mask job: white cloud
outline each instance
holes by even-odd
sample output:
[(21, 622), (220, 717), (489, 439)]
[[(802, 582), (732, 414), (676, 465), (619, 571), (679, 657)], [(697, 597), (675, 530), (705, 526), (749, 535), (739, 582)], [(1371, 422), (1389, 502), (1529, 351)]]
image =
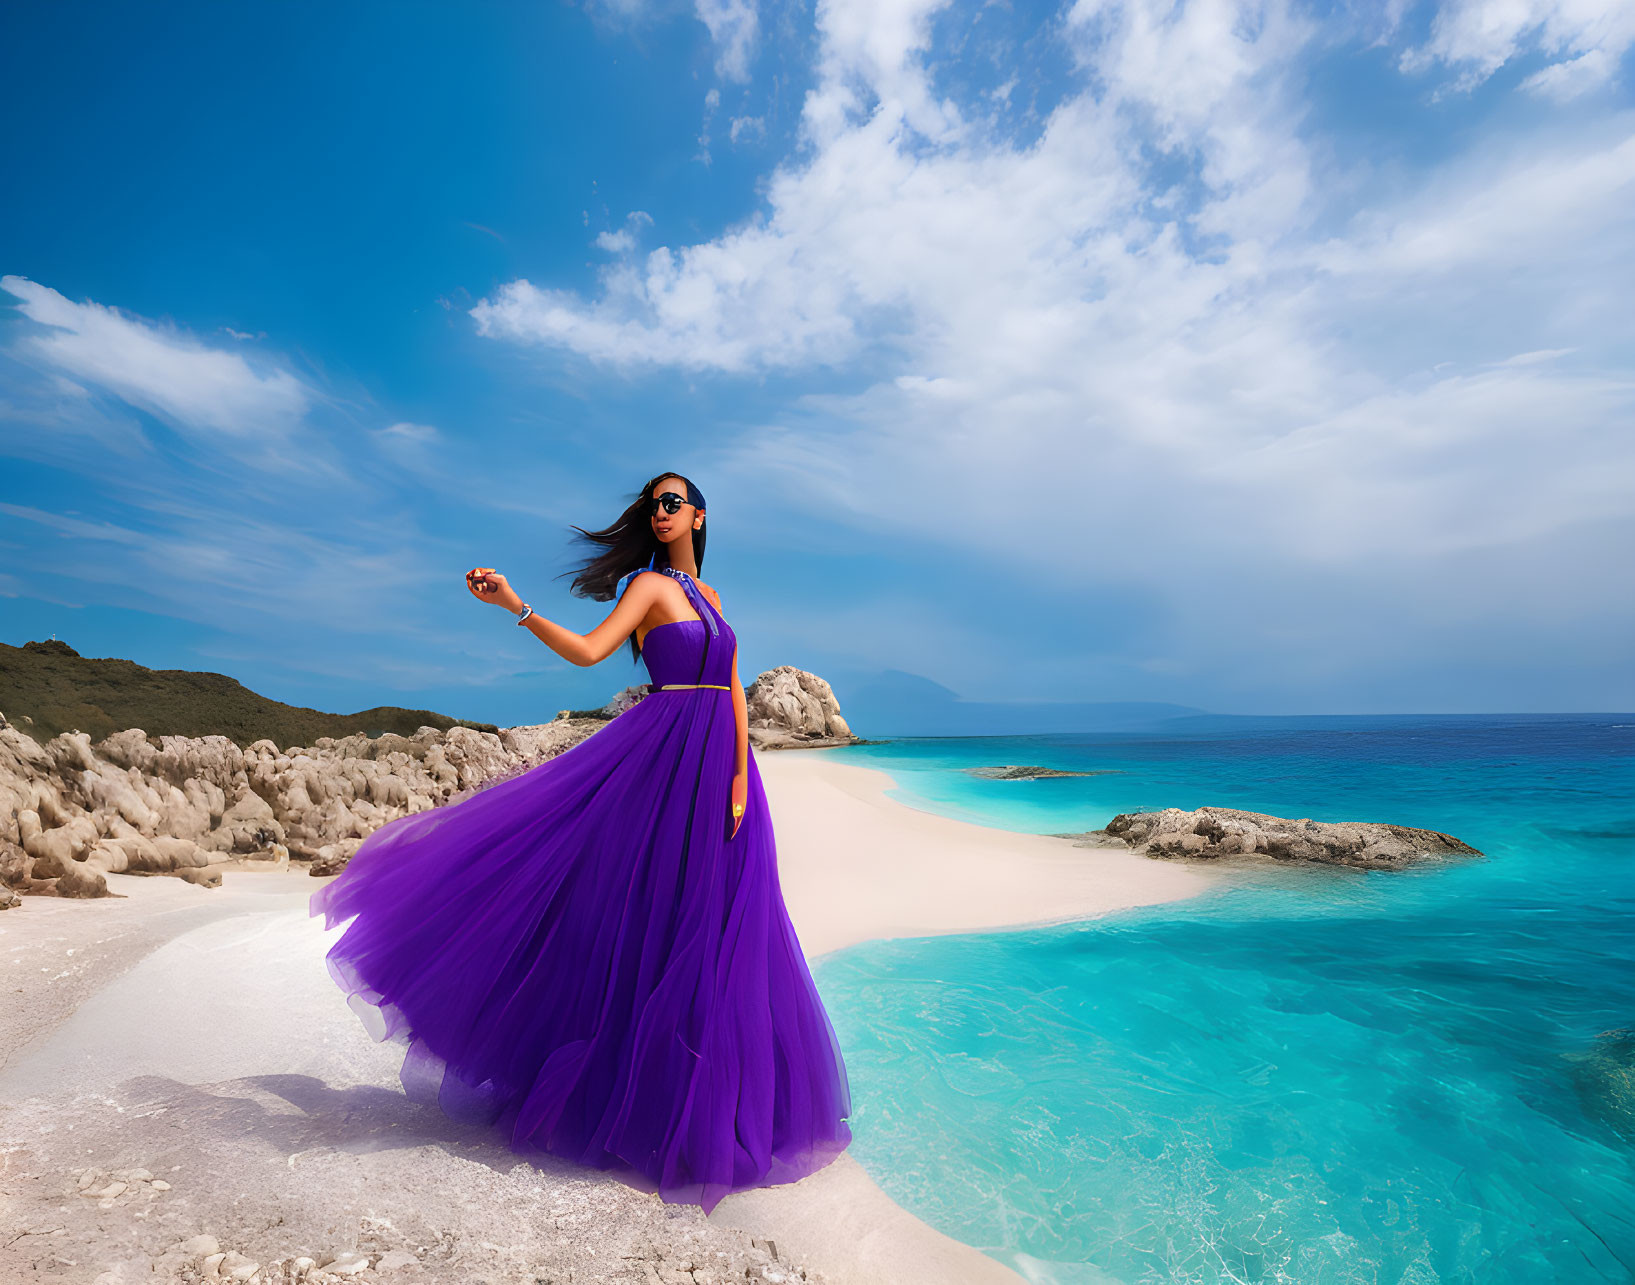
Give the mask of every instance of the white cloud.
[(405, 421), (401, 421), (371, 431), (370, 436), (379, 456), (419, 482), (438, 491), (448, 490), (453, 480), (450, 470), (451, 445), (435, 426)]
[(620, 256), (630, 255), (636, 248), (643, 229), (652, 225), (653, 220), (645, 211), (636, 210), (627, 216), (624, 226), (615, 230), (605, 230), (596, 236), (593, 243), (605, 252)]
[(1570, 101), (1610, 81), (1616, 71), (1616, 59), (1603, 49), (1593, 49), (1567, 61), (1552, 64), (1529, 77), (1522, 85), (1523, 89), (1560, 102)]
[(726, 79), (741, 82), (749, 78), (750, 63), (758, 33), (758, 21), (756, 8), (752, 0), (696, 0), (695, 10), (699, 19), (708, 29), (717, 49), (716, 72)]
[[(756, 0), (692, 0), (693, 13), (708, 31), (716, 52), (715, 71), (723, 79), (738, 82), (747, 81), (759, 41), (760, 25)], [(616, 29), (668, 16), (674, 11), (672, 5), (654, 0), (588, 0), (587, 11)]]
[(134, 415), (110, 413), (86, 386), (53, 371), (42, 371), (0, 350), (0, 448), (9, 456), (33, 459), (59, 468), (106, 467), (115, 456), (128, 463), (148, 455), (152, 448)]
[(954, 103), (937, 97), (929, 82), (920, 56), (929, 44), (932, 21), (952, 0), (820, 0), (816, 17), (821, 44), (819, 82), (806, 99), (805, 124), (809, 136), (822, 145), (849, 129), (864, 115), (874, 110), (889, 121), (901, 122), (930, 141), (951, 141), (962, 132), (963, 122)]
[(1620, 59), (1635, 43), (1635, 7), (1626, 0), (1453, 0), (1438, 9), (1426, 44), (1403, 54), (1401, 62), (1406, 70), (1420, 70), (1437, 62), (1461, 70), (1457, 88), (1469, 88), (1480, 83), (1513, 59), (1536, 50), (1552, 60), (1549, 66), (1525, 80), (1523, 87), (1559, 100), (1575, 97), (1611, 81)]
[(1543, 261), (1614, 260), (1632, 243), (1627, 220), (1619, 215), (1635, 201), (1635, 120), (1624, 118), (1610, 131), (1541, 140), (1523, 151), (1484, 150), (1448, 175), (1431, 178), (1424, 191), (1400, 205), (1362, 212), (1347, 237), (1324, 248), (1319, 255), (1332, 270), (1353, 273), (1388, 273), (1391, 280), (1418, 274), (1446, 275), (1469, 270), (1520, 272)]
[(401, 421), (390, 425), (379, 431), (391, 442), (419, 445), (428, 444), (438, 440), (439, 435), (435, 427), (405, 421)]
[[(1233, 603), (1250, 638), (1279, 638), (1265, 604), (1303, 594), (1300, 643), (1354, 656), (1409, 619), (1431, 630), (1457, 597), (1469, 618), (1513, 618), (1519, 593), (1613, 611), (1591, 574), (1609, 535), (1635, 525), (1635, 448), (1618, 426), (1635, 420), (1629, 266), (1635, 259), (1635, 121), (1615, 114), (1568, 134), (1537, 132), (1485, 143), (1417, 181), (1374, 188), (1306, 130), (1302, 87), (1318, 31), (1277, 0), (1080, 0), (1061, 28), (1083, 77), (1024, 146), (993, 121), (939, 94), (931, 39), (936, 3), (831, 0), (819, 6), (820, 75), (805, 104), (803, 149), (769, 179), (765, 209), (717, 238), (610, 264), (594, 297), (513, 280), (472, 312), (482, 334), (569, 350), (599, 363), (740, 374), (838, 371), (857, 392), (809, 394), (772, 423), (754, 426), (721, 464), (717, 486), (775, 532), (790, 493), (883, 540), (918, 541), (1044, 578), (1064, 594), (1162, 588), (1177, 629), (1169, 664), (1212, 645), (1183, 626), (1203, 599)], [(1357, 595), (1378, 593), (1389, 565), (1391, 609), (1356, 622)], [(1570, 571), (1516, 553), (1547, 548), (1568, 559)]]
[[(34, 504), (0, 503), (9, 546), (47, 559), (61, 579), (102, 586), (101, 600), (221, 626), (225, 615), (314, 632), (369, 630), (437, 576), (455, 593), (458, 562), (443, 531), (420, 531), (403, 484), (419, 483), (444, 507), (514, 508), (436, 427), (403, 419), (370, 431), (352, 423), (350, 401), (312, 387), (272, 362), (252, 368), (238, 352), (215, 349), (184, 331), (96, 303), (73, 303), (46, 286), (10, 275), (0, 285), (21, 301), (0, 355), (0, 457), (32, 460), (77, 476), (72, 493), (93, 517)], [(167, 449), (126, 406), (140, 407), (185, 435), (185, 449)], [(423, 628), (429, 635), (443, 629), (435, 619)]]
[[(985, 144), (952, 104), (938, 100), (917, 54), (928, 37), (929, 5), (823, 5), (824, 77), (806, 102), (806, 132), (819, 149), (810, 164), (780, 170), (769, 187), (771, 213), (704, 245), (654, 250), (642, 265), (615, 264), (604, 272), (602, 297), (594, 302), (518, 280), (473, 310), (483, 334), (565, 345), (597, 360), (739, 370), (843, 362), (883, 336), (928, 336), (958, 327), (987, 327), (996, 314), (1015, 323), (1014, 343), (1026, 349), (1038, 325), (1053, 327), (1125, 272), (1182, 264), (1165, 224), (1143, 217), (1143, 177), (1127, 155), (1133, 139), (1121, 111), (1158, 112), (1170, 147), (1197, 150), (1215, 197), (1197, 221), (1206, 235), (1278, 233), (1306, 194), (1305, 164), (1277, 83), (1279, 65), (1299, 43), (1299, 29), (1279, 11), (1264, 13), (1251, 34), (1215, 18), (1158, 23), (1097, 11), (1107, 49), (1090, 40), (1090, 16), (1074, 18), (1083, 56), (1116, 86), (1103, 102), (1087, 92), (1061, 105), (1035, 148), (1019, 150)], [(1174, 87), (1180, 79), (1209, 84), (1198, 108)], [(945, 145), (926, 154), (926, 138)]]
[(241, 437), (286, 429), (301, 419), (312, 402), (312, 390), (284, 369), (257, 370), (242, 355), (213, 348), (176, 329), (153, 324), (93, 302), (74, 303), (55, 290), (19, 276), (4, 276), (0, 287), (21, 301), (17, 310), (43, 329), (21, 340), (22, 351), (58, 370), (94, 384), (181, 427)]
[(68, 515), (49, 512), (29, 506), (0, 502), (0, 512), (21, 519), (35, 522), (80, 539), (104, 541), (131, 546), (143, 545), (145, 537), (139, 533), (105, 521), (90, 522)]

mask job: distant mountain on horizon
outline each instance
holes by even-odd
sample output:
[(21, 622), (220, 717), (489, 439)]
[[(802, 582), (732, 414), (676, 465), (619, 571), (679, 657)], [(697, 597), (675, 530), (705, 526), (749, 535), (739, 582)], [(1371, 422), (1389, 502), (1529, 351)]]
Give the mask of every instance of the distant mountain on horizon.
[(319, 737), (394, 732), (408, 737), (428, 725), (444, 731), (458, 725), (491, 732), (500, 730), (492, 724), (454, 718), (430, 711), (386, 706), (343, 715), (288, 705), (257, 694), (227, 675), (205, 671), (153, 670), (122, 658), (84, 658), (63, 640), (27, 641), (21, 648), (0, 643), (0, 715), (41, 744), (64, 731), (85, 731), (94, 743), (115, 732), (139, 727), (151, 735), (226, 736), (242, 747), (269, 738), (282, 749), (314, 745)]
[(865, 673), (841, 673), (829, 680), (849, 725), (857, 735), (870, 739), (928, 736), (996, 736), (1083, 733), (1161, 732), (1170, 735), (1333, 729), (1337, 726), (1362, 729), (1413, 724), (1459, 726), (1484, 726), (1612, 719), (1635, 719), (1635, 715), (1612, 712), (1351, 713), (1227, 714), (1166, 702), (970, 701), (931, 679), (904, 671), (890, 669)]
[(1178, 734), (1220, 732), (1239, 734), (1254, 730), (1286, 732), (1296, 730), (1333, 730), (1337, 727), (1364, 729), (1408, 726), (1483, 727), (1593, 722), (1634, 717), (1617, 711), (1559, 711), (1553, 712), (1521, 711), (1435, 712), (1243, 714), (1202, 714), (1178, 718), (1166, 724), (1166, 731)]
[(1161, 702), (1004, 701), (969, 701), (934, 680), (900, 670), (890, 669), (870, 674), (829, 680), (849, 725), (861, 737), (1018, 735), (1075, 732), (1114, 732), (1154, 730), (1175, 719), (1209, 715), (1199, 708)]

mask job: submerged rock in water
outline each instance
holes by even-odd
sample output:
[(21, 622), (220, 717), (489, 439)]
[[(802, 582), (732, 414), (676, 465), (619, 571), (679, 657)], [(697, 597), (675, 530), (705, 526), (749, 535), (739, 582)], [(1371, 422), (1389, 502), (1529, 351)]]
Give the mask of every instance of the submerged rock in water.
[(1575, 1087), (1588, 1115), (1603, 1121), (1625, 1141), (1635, 1142), (1635, 1027), (1602, 1031), (1591, 1051), (1564, 1055), (1571, 1066)]
[(1064, 770), (1038, 766), (1001, 765), (976, 767), (963, 769), (966, 773), (987, 779), (1006, 780), (1024, 780), (1059, 777), (1088, 777), (1113, 774), (1122, 774), (1121, 770), (1109, 769), (1087, 770)]
[(1177, 809), (1117, 815), (1104, 830), (1063, 836), (1094, 846), (1127, 846), (1146, 856), (1213, 858), (1256, 855), (1278, 860), (1344, 865), (1367, 869), (1402, 869), (1427, 859), (1484, 855), (1455, 837), (1439, 832), (1381, 823), (1319, 822), (1304, 818), (1293, 820), (1233, 809), (1207, 807), (1193, 811)]

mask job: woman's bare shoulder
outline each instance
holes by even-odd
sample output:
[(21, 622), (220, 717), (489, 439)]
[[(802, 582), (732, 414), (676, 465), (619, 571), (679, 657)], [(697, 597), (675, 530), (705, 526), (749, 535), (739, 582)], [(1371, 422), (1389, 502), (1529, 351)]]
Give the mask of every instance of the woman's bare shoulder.
[(716, 590), (711, 586), (695, 578), (694, 582), (701, 591), (706, 594), (710, 601), (718, 608), (720, 607), (720, 597)]

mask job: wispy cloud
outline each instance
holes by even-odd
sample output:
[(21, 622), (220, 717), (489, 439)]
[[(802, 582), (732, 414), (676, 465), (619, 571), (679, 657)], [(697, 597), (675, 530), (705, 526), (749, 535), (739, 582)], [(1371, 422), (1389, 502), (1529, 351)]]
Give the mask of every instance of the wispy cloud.
[[(724, 80), (742, 82), (749, 80), (753, 60), (759, 44), (760, 22), (756, 0), (691, 0), (682, 8), (689, 9), (708, 32), (715, 51), (715, 73)], [(587, 11), (604, 23), (617, 28), (626, 28), (670, 16), (676, 6), (660, 0), (588, 0)]]
[(20, 301), (16, 308), (40, 329), (20, 341), (21, 351), (67, 374), (98, 385), (184, 429), (242, 437), (285, 430), (300, 420), (313, 402), (313, 391), (286, 369), (255, 367), (244, 355), (211, 347), (177, 328), (153, 324), (93, 302), (74, 303), (55, 290), (15, 275), (0, 277), (0, 287)]
[(1608, 84), (1616, 75), (1621, 58), (1635, 43), (1635, 6), (1615, 0), (1451, 0), (1437, 9), (1427, 41), (1402, 53), (1400, 61), (1405, 70), (1416, 71), (1440, 64), (1458, 72), (1454, 88), (1464, 91), (1484, 81), (1508, 63), (1529, 53), (1546, 57), (1547, 65), (1524, 80), (1524, 88), (1561, 101), (1572, 99)]
[(695, 10), (699, 19), (709, 31), (717, 49), (716, 70), (723, 78), (741, 82), (749, 79), (750, 63), (758, 35), (758, 20), (756, 7), (752, 0), (696, 0)]
[[(52, 574), (65, 583), (95, 584), (103, 601), (209, 625), (257, 622), (264, 639), (293, 626), (313, 634), (375, 632), (382, 618), (397, 615), (395, 646), (418, 638), (458, 647), (440, 615), (402, 616), (402, 604), (428, 592), (455, 595), (459, 562), (446, 535), (422, 528), (409, 501), (410, 490), (437, 495), (446, 506), (485, 505), (487, 497), (451, 465), (456, 447), (434, 426), (400, 420), (376, 429), (360, 423), (349, 401), (297, 376), (269, 353), (252, 364), (236, 348), (224, 349), (185, 330), (95, 302), (74, 303), (50, 287), (9, 275), (0, 284), (20, 301), (0, 354), (8, 394), (0, 403), (0, 456), (36, 461), (81, 478), (74, 503), (106, 510), (97, 518), (9, 498), (0, 507), (19, 549), (48, 549)], [(180, 441), (161, 441), (165, 428), (180, 434)]]

